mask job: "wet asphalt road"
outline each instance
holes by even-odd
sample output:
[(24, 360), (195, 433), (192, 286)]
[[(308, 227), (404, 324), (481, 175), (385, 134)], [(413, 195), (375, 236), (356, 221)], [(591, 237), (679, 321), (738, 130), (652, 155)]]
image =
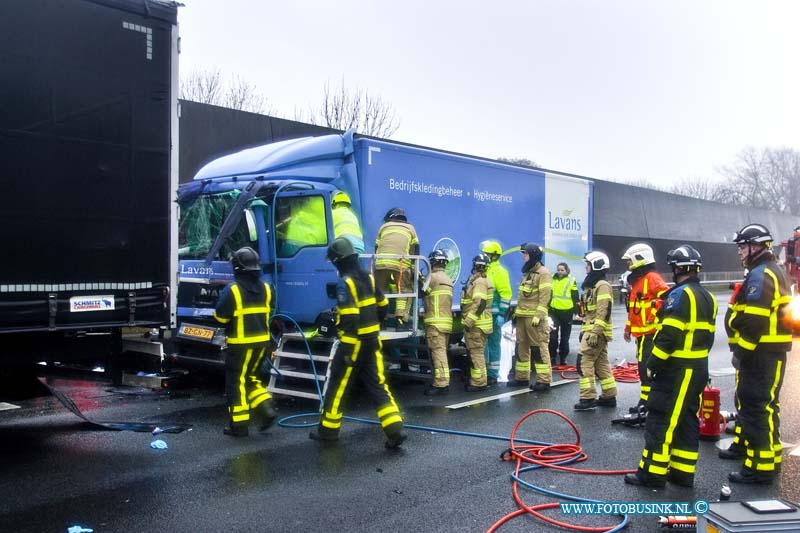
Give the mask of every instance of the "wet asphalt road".
[[(324, 445), (308, 439), (308, 429), (276, 427), (240, 440), (221, 435), (226, 413), (220, 376), (208, 376), (168, 395), (130, 387), (114, 387), (100, 376), (84, 376), (80, 379), (48, 378), (51, 384), (68, 394), (90, 418), (108, 421), (182, 422), (192, 424), (192, 430), (177, 435), (93, 430), (50, 397), (15, 402), (22, 408), (0, 413), (0, 531), (64, 532), (73, 524), (101, 531), (418, 531), (422, 532), (485, 531), (502, 516), (517, 509), (512, 496), (511, 463), (498, 459), (508, 442), (436, 433), (430, 430), (409, 430), (409, 439), (401, 451), (386, 451), (379, 427), (346, 421), (338, 444)], [(638, 384), (619, 384), (619, 408), (576, 413), (571, 409), (578, 396), (577, 382), (557, 387), (546, 394), (527, 393), (454, 411), (443, 406), (509, 390), (501, 386), (479, 395), (464, 393), (455, 376), (450, 396), (432, 399), (422, 395), (422, 383), (398, 383), (393, 387), (407, 424), (507, 436), (521, 416), (539, 407), (565, 412), (580, 428), (582, 446), (590, 458), (578, 468), (605, 469), (635, 469), (643, 446), (642, 430), (610, 425), (610, 420), (638, 399)], [(524, 479), (553, 491), (606, 501), (688, 501), (716, 499), (727, 473), (737, 468), (737, 463), (718, 459), (714, 443), (702, 441), (695, 488), (644, 489), (625, 485), (619, 475), (607, 476), (569, 474), (543, 470), (523, 474)], [(778, 484), (768, 487), (733, 486), (733, 500), (776, 497), (800, 502), (800, 456), (786, 456)], [(795, 350), (789, 361), (782, 399), (783, 442), (800, 443), (800, 364)], [(521, 425), (519, 436), (547, 442), (574, 442), (570, 427), (552, 415), (536, 415)], [(615, 338), (610, 348), (611, 359), (631, 359), (635, 349), (621, 340), (624, 309), (614, 308)], [(525, 515), (505, 524), (499, 531), (564, 531)], [(720, 326), (710, 360), (711, 371), (730, 367), (724, 332)], [(714, 378), (714, 385), (722, 389), (723, 409), (732, 409), (734, 378), (730, 375)], [(585, 516), (566, 520), (590, 526), (614, 525), (621, 519), (613, 516)], [(635, 516), (630, 531), (657, 531), (656, 516)], [(311, 401), (281, 407), (281, 416), (318, 411)], [(520, 494), (528, 505), (560, 500), (520, 488)], [(355, 399), (349, 414), (374, 419), (372, 408)], [(167, 442), (168, 450), (154, 450), (149, 444), (157, 438)], [(720, 325), (728, 295), (720, 294)], [(546, 511), (549, 516), (565, 519), (558, 509)], [(576, 348), (577, 327), (571, 347)]]

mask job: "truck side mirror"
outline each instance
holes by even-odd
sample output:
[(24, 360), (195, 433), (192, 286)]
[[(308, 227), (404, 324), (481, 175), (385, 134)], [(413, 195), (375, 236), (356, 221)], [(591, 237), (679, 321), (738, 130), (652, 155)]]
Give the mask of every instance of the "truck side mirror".
[(255, 215), (251, 208), (247, 208), (244, 212), (246, 224), (248, 232), (248, 238), (251, 243), (257, 241), (257, 229)]

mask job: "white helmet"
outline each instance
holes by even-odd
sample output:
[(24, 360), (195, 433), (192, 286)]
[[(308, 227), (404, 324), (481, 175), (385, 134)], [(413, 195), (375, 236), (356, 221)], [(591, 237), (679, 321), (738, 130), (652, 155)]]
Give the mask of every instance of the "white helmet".
[(630, 246), (625, 252), (622, 257), (622, 259), (631, 261), (630, 267), (632, 270), (647, 265), (655, 263), (654, 254), (652, 249), (649, 245), (642, 243), (638, 243)]
[(610, 262), (609, 258), (605, 253), (597, 251), (591, 251), (585, 254), (584, 259), (591, 267), (591, 269), (595, 271), (606, 270), (610, 268)]

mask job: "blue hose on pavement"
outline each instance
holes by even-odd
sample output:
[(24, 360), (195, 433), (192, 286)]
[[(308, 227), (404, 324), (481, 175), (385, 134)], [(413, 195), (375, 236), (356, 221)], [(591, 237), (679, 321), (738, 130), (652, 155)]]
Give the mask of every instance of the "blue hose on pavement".
[[(280, 427), (291, 428), (310, 428), (318, 425), (324, 399), (319, 383), (319, 378), (308, 340), (303, 337), (310, 362), (318, 395), (320, 399), (320, 411), (313, 413), (301, 413), (280, 418), (277, 423)], [(551, 443), (513, 437), (463, 431), (410, 424), (404, 424), (404, 428), (451, 435), (511, 442), (543, 447), (558, 446)], [(580, 502), (595, 503), (604, 503), (598, 500), (589, 499), (558, 492), (543, 488), (523, 480), (518, 474), (525, 472), (544, 468), (544, 465), (535, 464), (519, 469), (511, 473), (511, 478), (516, 482), (529, 489), (539, 493), (557, 498)], [(610, 528), (586, 528), (569, 524), (563, 524), (573, 529), (588, 531), (602, 531), (610, 533), (622, 530), (630, 524), (630, 515), (624, 514), (621, 522)], [(381, 425), (378, 420), (349, 416), (345, 415), (341, 418), (356, 422), (374, 425)], [(551, 463), (558, 466), (574, 463), (580, 459), (580, 455), (575, 455), (565, 460)], [(292, 322), (298, 331), (302, 331), (296, 321), (287, 315), (277, 314), (271, 318), (283, 318)], [(491, 532), (505, 522), (505, 518), (490, 529)], [(523, 419), (533, 414), (529, 412)], [(304, 420), (310, 418), (314, 420)]]

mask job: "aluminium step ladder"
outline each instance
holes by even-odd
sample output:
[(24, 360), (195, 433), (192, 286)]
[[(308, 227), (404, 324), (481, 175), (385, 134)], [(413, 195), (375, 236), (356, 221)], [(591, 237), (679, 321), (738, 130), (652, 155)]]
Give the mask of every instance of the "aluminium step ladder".
[[(305, 339), (302, 333), (283, 333), (275, 351), (267, 389), (272, 394), (302, 398), (320, 401), (314, 374), (319, 382), (320, 391), (324, 397), (330, 375), (330, 363), (338, 345), (338, 339), (319, 336)], [(306, 340), (311, 351), (310, 358), (306, 345)]]
[[(317, 336), (306, 339), (299, 333), (287, 333), (282, 336), (274, 353), (272, 364), (275, 368), (270, 369), (270, 377), (267, 389), (272, 394), (316, 400), (320, 401), (315, 380), (315, 372), (320, 385), (320, 390), (324, 397), (330, 377), (330, 364), (339, 342), (336, 338)], [(426, 344), (405, 344), (412, 338), (422, 333), (418, 331), (416, 335), (410, 331), (399, 332), (388, 330), (381, 330), (380, 337), (384, 344), (384, 356), (387, 374), (426, 381), (432, 380), (431, 362)], [(402, 356), (397, 362), (404, 365), (415, 364), (422, 368), (415, 372), (398, 369), (390, 369), (390, 357), (389, 350), (395, 342), (404, 347), (412, 347), (419, 352), (417, 357)], [(311, 350), (314, 363), (312, 367), (305, 341)]]

